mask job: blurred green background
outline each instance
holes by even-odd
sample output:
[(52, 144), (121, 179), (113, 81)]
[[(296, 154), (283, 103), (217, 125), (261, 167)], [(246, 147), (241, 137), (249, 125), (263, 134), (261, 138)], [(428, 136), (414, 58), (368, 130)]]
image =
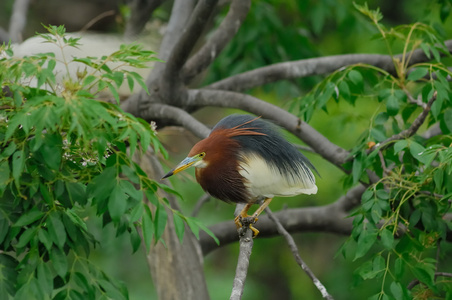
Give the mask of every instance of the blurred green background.
[[(206, 74), (204, 84), (255, 68), (274, 63), (313, 57), (352, 53), (388, 53), (385, 44), (377, 37), (375, 28), (354, 8), (352, 0), (261, 0), (253, 2), (249, 15), (236, 37), (223, 52)], [(255, 242), (243, 299), (321, 299), (320, 295), (310, 280), (295, 262), (291, 253), (283, 238), (257, 238)], [(372, 282), (365, 282), (356, 287), (357, 279), (352, 274), (359, 263), (344, 259), (338, 251), (346, 237), (323, 233), (306, 233), (294, 235), (302, 257), (336, 299), (361, 299), (366, 295), (371, 295), (379, 291), (379, 287)], [(101, 243), (92, 254), (100, 269), (127, 283), (132, 300), (156, 299), (156, 295), (147, 265), (143, 248), (133, 255), (128, 236), (115, 237), (114, 231), (109, 225), (102, 229), (101, 222), (91, 214), (91, 230)], [(374, 114), (382, 109), (377, 101), (371, 98), (358, 100), (355, 106), (345, 103), (329, 103), (327, 111), (317, 111), (309, 124), (333, 142), (346, 149), (352, 148)], [(105, 11), (112, 10), (118, 11), (119, 4), (114, 1), (53, 0), (49, 1), (32, 1), (25, 38), (43, 30), (39, 23), (56, 25), (65, 24), (70, 32), (79, 30), (91, 19)], [(380, 7), (384, 17), (382, 23), (389, 27), (417, 22), (424, 22), (431, 25), (445, 37), (452, 37), (451, 17), (447, 17), (452, 3), (448, 0), (375, 0), (366, 2), (373, 9)], [(315, 154), (305, 153), (322, 175), (317, 179), (319, 190), (318, 195), (276, 199), (271, 206), (273, 212), (285, 207), (296, 207), (322, 205), (333, 202), (344, 193), (343, 184), (345, 177), (341, 171)], [(233, 244), (210, 253), (205, 259), (205, 275), (212, 300), (228, 299), (231, 291), (239, 245)], [(289, 110), (291, 102), (310, 91), (322, 78), (316, 76), (308, 78), (271, 84), (249, 91), (252, 95)], [(182, 159), (197, 140), (193, 135), (178, 128), (164, 128), (159, 134), (171, 157), (170, 161), (163, 162), (168, 168)], [(176, 190), (180, 192), (185, 200), (181, 205), (185, 214), (190, 215), (198, 199), (203, 195), (203, 190), (195, 183), (193, 169), (171, 179)], [(210, 225), (233, 218), (234, 206), (213, 199), (203, 206), (198, 217), (206, 224)], [(237, 111), (212, 108), (203, 108), (194, 115), (211, 127), (224, 116)], [(105, 32), (120, 32), (123, 26), (124, 19), (119, 13), (103, 20), (90, 29)], [(7, 30), (13, 0), (3, 0), (0, 6), (0, 26)], [(160, 21), (167, 21), (171, 6), (167, 3), (155, 13)], [(214, 22), (218, 24), (227, 12), (225, 8)], [(288, 134), (287, 137), (295, 143), (302, 143)], [(361, 5), (365, 1), (354, 1)]]

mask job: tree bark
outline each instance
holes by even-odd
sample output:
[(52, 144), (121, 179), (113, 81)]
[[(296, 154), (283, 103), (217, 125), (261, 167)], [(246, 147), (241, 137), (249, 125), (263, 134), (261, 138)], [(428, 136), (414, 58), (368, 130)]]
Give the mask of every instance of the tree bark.
[[(167, 224), (162, 239), (165, 243), (159, 242), (151, 246), (150, 250), (146, 255), (147, 261), (157, 292), (158, 300), (206, 300), (210, 299), (208, 293), (203, 267), (203, 257), (199, 242), (188, 227), (186, 228), (182, 244), (176, 234), (172, 213), (167, 210), (168, 216)], [(164, 173), (158, 160), (152, 153), (148, 152), (147, 155), (140, 158), (136, 158), (142, 169), (152, 178), (161, 178)], [(170, 195), (164, 195), (170, 201), (172, 208), (179, 209), (176, 199)]]

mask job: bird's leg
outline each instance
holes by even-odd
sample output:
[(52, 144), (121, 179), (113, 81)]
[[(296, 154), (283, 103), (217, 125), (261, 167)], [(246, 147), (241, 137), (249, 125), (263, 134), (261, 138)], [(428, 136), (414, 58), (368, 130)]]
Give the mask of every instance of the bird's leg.
[(247, 213), (250, 208), (253, 204), (254, 203), (247, 203), (240, 213), (237, 216), (234, 220), (235, 223), (237, 227), (238, 228), (242, 227), (242, 223), (241, 220), (245, 218), (250, 217)]
[(253, 204), (254, 203), (248, 203), (242, 210), (238, 216), (234, 220), (237, 227), (237, 228), (241, 228), (243, 226), (242, 221), (244, 219), (250, 217), (252, 218), (252, 220), (249, 224), (249, 228), (253, 231), (253, 237), (255, 237), (259, 234), (259, 230), (256, 229), (253, 225), (253, 224), (257, 222), (258, 218), (258, 217), (262, 212), (270, 203), (272, 199), (273, 198), (266, 198), (259, 208), (256, 211), (252, 216), (249, 216), (247, 213), (250, 208)]
[(266, 198), (262, 204), (256, 211), (252, 216), (255, 220), (254, 219), (254, 224), (258, 219), (258, 217), (267, 206), (269, 205), (273, 198)]

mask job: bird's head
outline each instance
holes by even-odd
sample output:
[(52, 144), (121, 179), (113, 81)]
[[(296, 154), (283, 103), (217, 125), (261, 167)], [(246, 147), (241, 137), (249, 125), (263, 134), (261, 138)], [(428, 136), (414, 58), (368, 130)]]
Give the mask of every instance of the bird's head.
[(244, 148), (245, 144), (241, 144), (233, 137), (242, 136), (247, 136), (266, 135), (265, 133), (254, 131), (258, 128), (250, 127), (242, 127), (257, 119), (256, 118), (230, 128), (224, 127), (215, 127), (207, 138), (200, 141), (196, 144), (193, 147), (186, 158), (180, 162), (177, 166), (167, 173), (162, 179), (169, 177), (188, 168), (193, 166), (197, 168), (206, 168), (213, 165), (218, 166), (227, 163), (237, 163), (235, 154)]
[(168, 172), (162, 179), (164, 179), (191, 167), (205, 168), (208, 164), (209, 158), (206, 158), (210, 152), (211, 154), (212, 152), (211, 142), (209, 138), (202, 140), (193, 146), (187, 157), (181, 161), (178, 165)]

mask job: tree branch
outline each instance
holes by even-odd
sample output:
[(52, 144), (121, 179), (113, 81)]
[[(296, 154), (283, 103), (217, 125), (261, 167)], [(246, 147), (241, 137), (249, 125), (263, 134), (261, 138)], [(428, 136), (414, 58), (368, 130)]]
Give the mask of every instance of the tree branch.
[(433, 103), (436, 100), (437, 96), (437, 92), (435, 91), (432, 97), (417, 118), (416, 118), (408, 129), (404, 130), (399, 133), (394, 135), (382, 142), (378, 144), (377, 144), (367, 151), (369, 152), (369, 153), (378, 148), (383, 148), (391, 142), (397, 140), (405, 139), (415, 134), (424, 122), (430, 111)]
[(254, 242), (252, 237), (253, 233), (248, 226), (244, 224), (242, 233), (239, 240), (239, 244), (240, 246), (238, 259), (237, 264), (235, 277), (233, 282), (233, 286), (230, 298), (230, 300), (240, 300), (243, 294), (245, 282), (249, 265), (250, 258)]
[[(328, 205), (316, 207), (295, 208), (281, 211), (274, 213), (286, 230), (291, 233), (308, 232), (327, 232), (339, 234), (350, 235), (352, 228), (352, 218), (348, 218), (349, 211), (360, 204), (362, 193), (365, 191), (366, 187), (362, 185), (358, 185), (350, 190), (336, 201)], [(203, 232), (200, 233), (200, 242), (203, 254), (205, 255), (218, 248), (237, 241), (238, 239), (236, 227), (232, 219), (224, 222), (213, 225), (209, 228), (221, 242), (219, 247), (212, 239), (212, 238)], [(259, 219), (255, 226), (260, 232), (258, 238), (269, 237), (279, 234), (273, 222), (269, 219), (267, 215), (262, 215)]]
[(171, 13), (171, 17), (165, 32), (159, 51), (159, 57), (166, 61), (169, 57), (175, 45), (180, 38), (182, 34), (183, 34), (192, 13), (195, 4), (195, 0), (175, 0), (173, 6)]
[(22, 42), (23, 38), (22, 34), (26, 24), (28, 8), (30, 0), (15, 0), (14, 2), (12, 15), (10, 19), (9, 28), (9, 37), (13, 43), (18, 43)]
[(148, 121), (158, 119), (156, 120), (162, 119), (167, 120), (173, 124), (181, 126), (189, 130), (193, 133), (198, 137), (202, 139), (207, 137), (210, 133), (210, 129), (196, 119), (191, 115), (184, 110), (173, 106), (163, 104), (159, 104), (155, 103), (150, 105), (150, 107), (147, 112), (139, 116)]
[[(208, 89), (213, 89), (235, 91), (243, 91), (272, 82), (283, 80), (299, 78), (330, 73), (340, 68), (351, 65), (361, 63), (372, 65), (378, 67), (391, 73), (395, 73), (395, 68), (391, 56), (387, 55), (371, 54), (346, 54), (344, 55), (339, 55), (306, 59), (274, 64), (232, 76), (207, 86)], [(410, 59), (409, 65), (430, 60), (421, 49), (416, 49)], [(452, 39), (445, 42), (447, 48), (452, 52)], [(394, 57), (399, 60), (402, 55), (398, 55)]]
[(199, 51), (189, 59), (182, 70), (182, 81), (186, 83), (190, 82), (193, 78), (207, 68), (236, 34), (247, 15), (251, 4), (249, 0), (233, 0), (230, 6), (228, 13), (215, 33)]
[(274, 121), (279, 125), (283, 127), (295, 135), (311, 147), (316, 152), (335, 165), (339, 166), (345, 162), (349, 154), (346, 150), (334, 144), (321, 134), (314, 129), (308, 124), (295, 116), (277, 106), (261, 100), (252, 96), (234, 92), (227, 91), (209, 90), (199, 89), (201, 90), (189, 90), (187, 104), (193, 106), (212, 106), (234, 108), (238, 108), (255, 114)]
[(269, 217), (276, 225), (278, 231), (286, 240), (297, 263), (313, 282), (316, 287), (320, 292), (324, 299), (333, 300), (333, 298), (327, 291), (325, 287), (318, 279), (309, 267), (303, 260), (299, 254), (299, 252), (295, 242), (291, 235), (287, 232), (278, 219), (273, 213), (269, 207), (265, 209)]
[(0, 28), (0, 43), (5, 43), (7, 44), (10, 38), (9, 37), (9, 33), (1, 27)]
[(160, 6), (165, 0), (133, 0), (129, 5), (131, 13), (129, 19), (126, 24), (124, 34), (126, 38), (134, 37), (141, 33), (146, 24), (149, 20), (154, 10)]
[[(168, 219), (162, 238), (166, 243), (152, 243), (149, 253), (146, 253), (146, 257), (152, 277), (156, 287), (159, 300), (185, 299), (189, 300), (210, 300), (203, 271), (203, 260), (199, 243), (194, 235), (187, 226), (185, 232), (183, 242), (180, 242), (176, 232), (172, 214), (167, 208)], [(160, 178), (165, 174), (159, 161), (154, 154), (149, 151), (144, 155), (135, 154), (134, 159), (151, 178)], [(178, 203), (174, 196), (166, 193), (166, 197), (174, 209), (179, 209)], [(151, 204), (150, 209), (156, 209)]]
[(175, 45), (168, 59), (165, 70), (163, 74), (163, 82), (169, 82), (173, 81), (177, 78), (179, 78), (179, 72), (185, 63), (189, 56), (202, 32), (204, 27), (217, 3), (218, 0), (199, 0), (193, 12), (187, 25), (187, 29), (183, 33)]

